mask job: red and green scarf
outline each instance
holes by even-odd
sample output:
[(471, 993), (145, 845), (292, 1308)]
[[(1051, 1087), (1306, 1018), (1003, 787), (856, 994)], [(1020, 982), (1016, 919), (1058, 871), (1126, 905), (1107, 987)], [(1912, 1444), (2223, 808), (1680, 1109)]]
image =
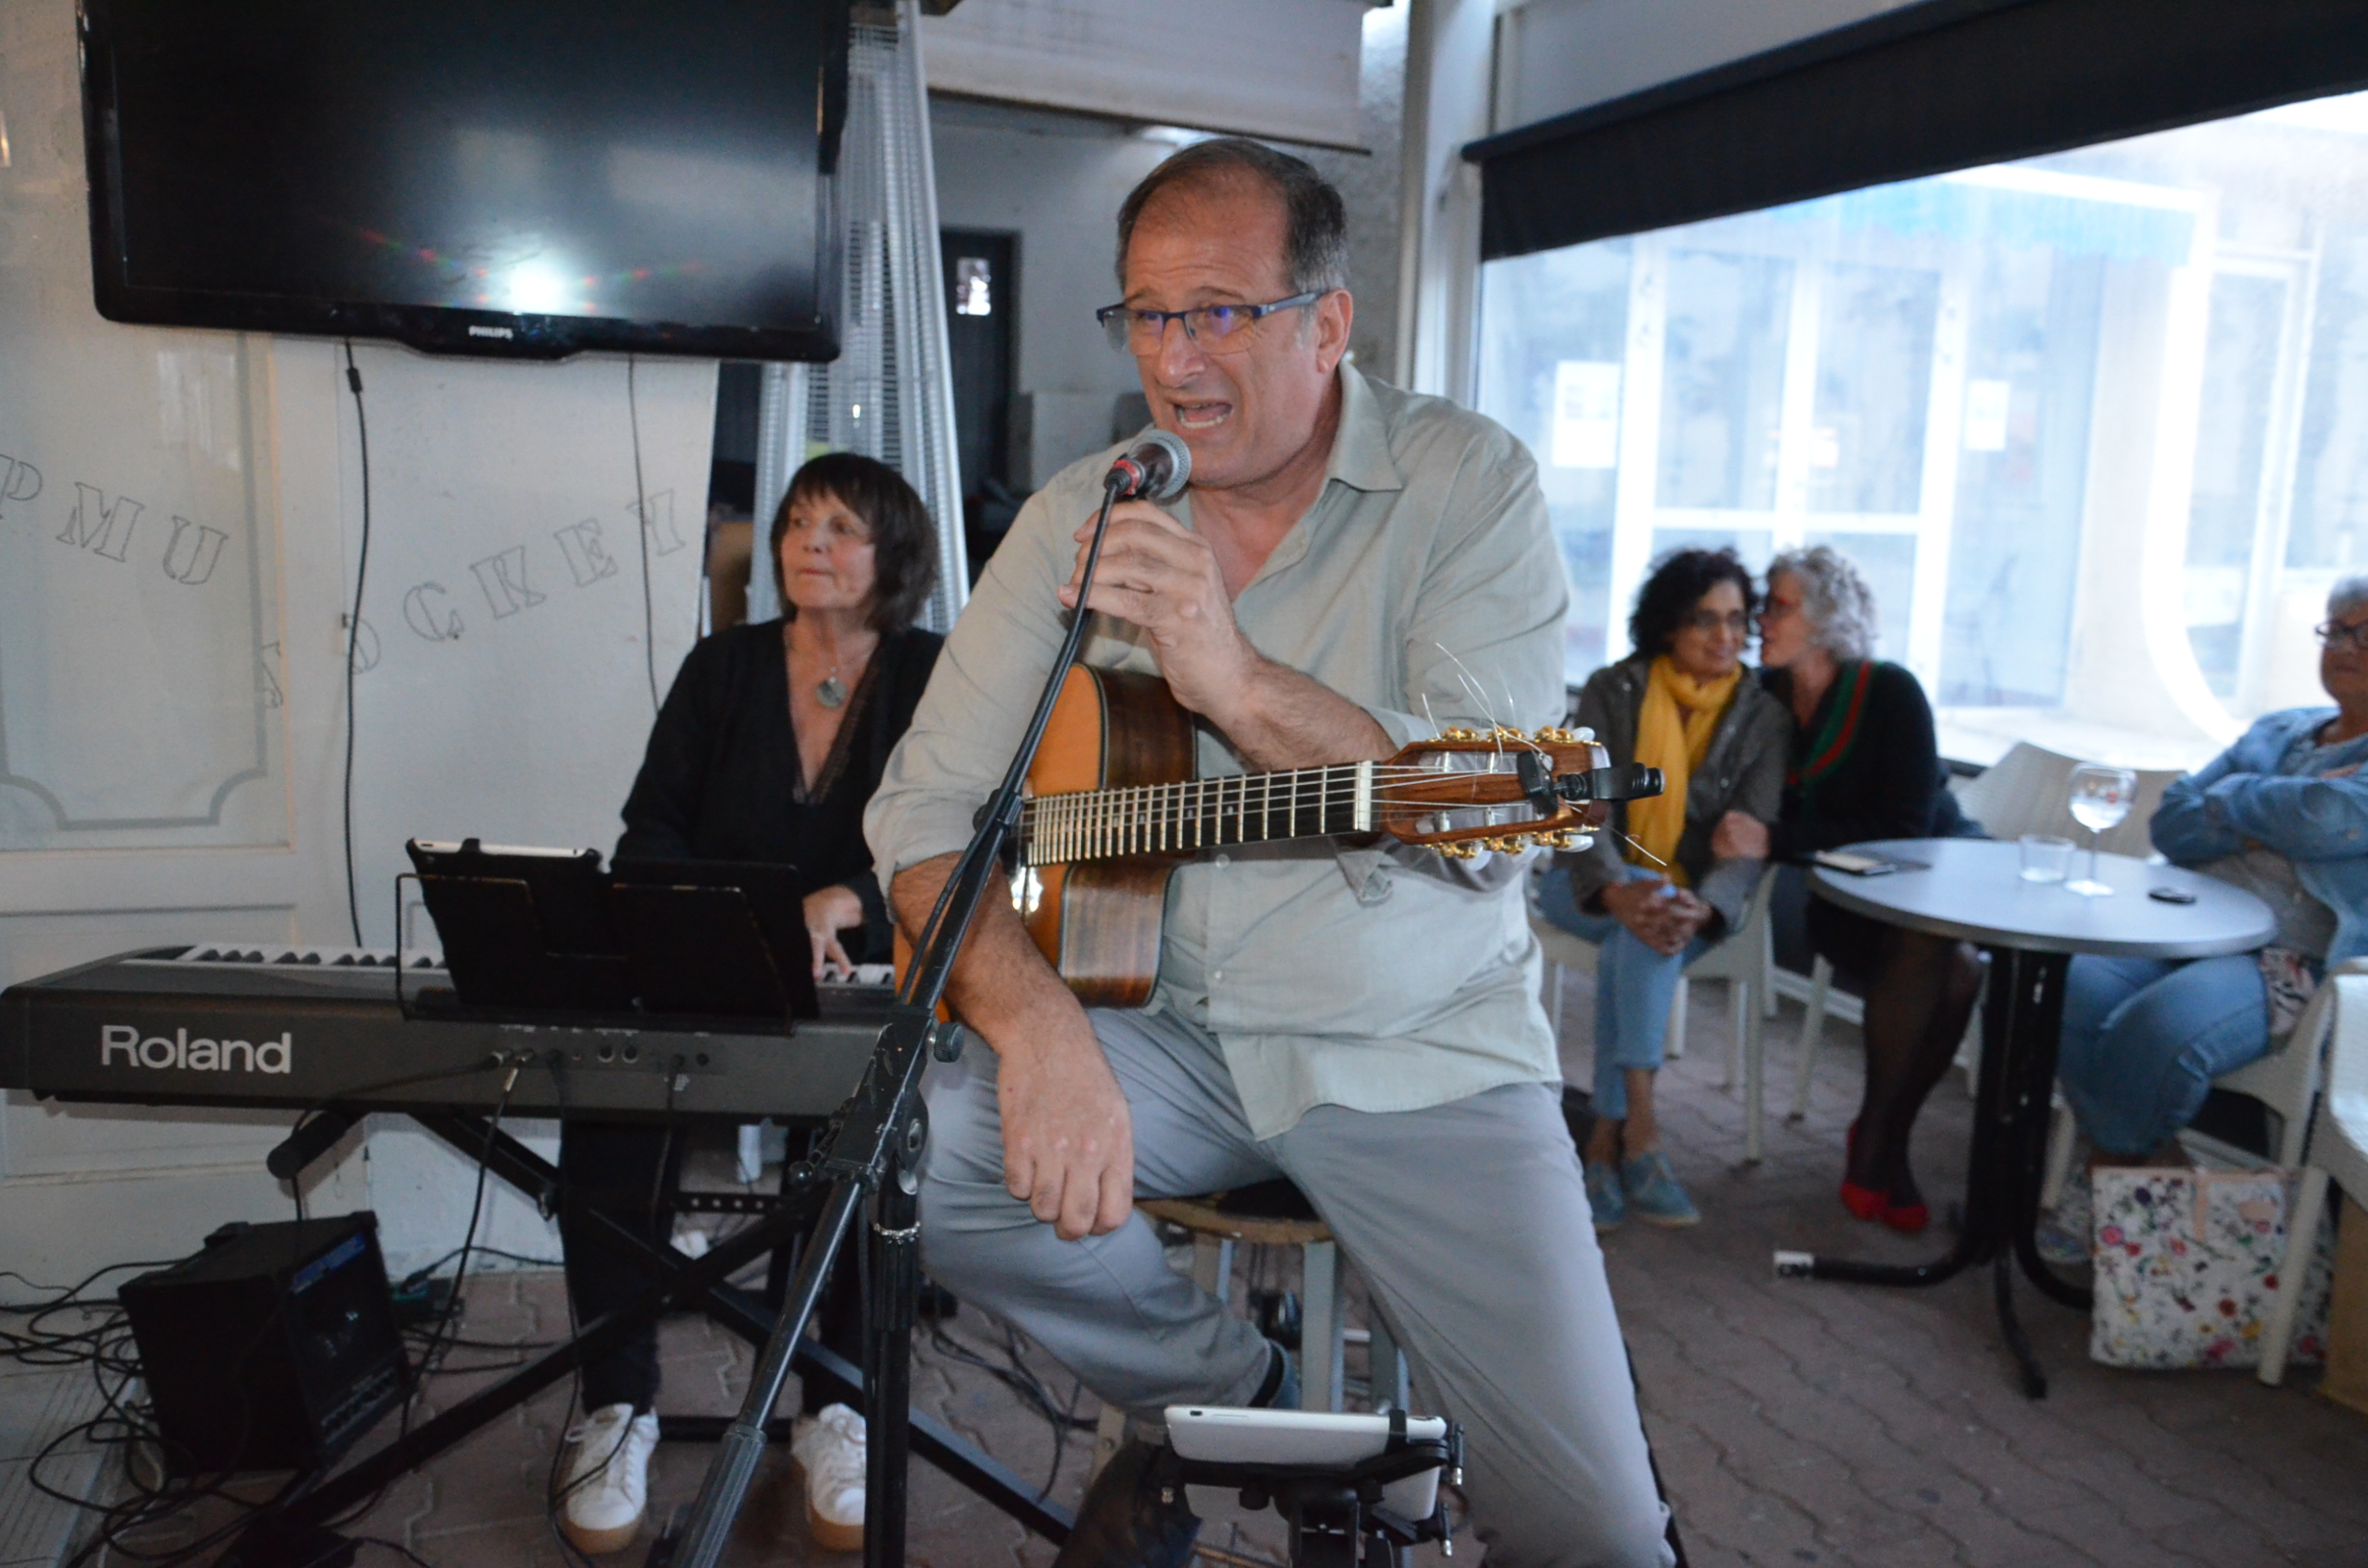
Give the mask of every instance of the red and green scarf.
[(1825, 777), (1838, 767), (1855, 743), (1877, 660), (1867, 659), (1843, 663), (1838, 674), (1827, 715), (1804, 760), (1789, 770), (1788, 782), (1806, 802)]

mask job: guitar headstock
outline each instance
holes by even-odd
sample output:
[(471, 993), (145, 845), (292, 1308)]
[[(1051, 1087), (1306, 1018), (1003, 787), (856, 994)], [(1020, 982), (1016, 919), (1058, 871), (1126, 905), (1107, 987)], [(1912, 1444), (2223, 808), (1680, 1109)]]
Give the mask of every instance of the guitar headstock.
[(1549, 726), (1526, 735), (1500, 724), (1491, 729), (1448, 727), (1435, 740), (1413, 744), (1376, 767), (1373, 794), (1375, 825), (1405, 843), (1433, 847), (1453, 858), (1475, 858), (1484, 850), (1515, 854), (1534, 845), (1562, 849), (1583, 848), (1591, 841), (1586, 830), (1606, 821), (1609, 807), (1600, 800), (1578, 805), (1538, 786), (1541, 779), (1590, 773), (1609, 766), (1609, 755), (1589, 731)]

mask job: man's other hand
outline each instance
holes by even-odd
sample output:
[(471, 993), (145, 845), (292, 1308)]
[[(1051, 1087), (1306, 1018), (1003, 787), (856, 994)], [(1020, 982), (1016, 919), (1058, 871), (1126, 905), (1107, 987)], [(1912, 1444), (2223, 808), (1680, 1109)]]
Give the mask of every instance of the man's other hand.
[(1115, 1231), (1131, 1213), (1133, 1155), (1129, 1106), (1081, 1012), (1082, 1040), (1049, 1039), (1027, 1053), (1004, 1052), (999, 1065), (999, 1090), (1007, 1188), (1065, 1240)]

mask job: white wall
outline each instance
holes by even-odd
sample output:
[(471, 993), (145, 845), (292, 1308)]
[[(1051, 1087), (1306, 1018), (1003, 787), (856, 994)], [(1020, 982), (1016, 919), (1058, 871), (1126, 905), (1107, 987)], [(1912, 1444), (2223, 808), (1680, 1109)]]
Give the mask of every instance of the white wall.
[[(1022, 481), (1038, 484), (1070, 461), (1109, 443), (1116, 400), (1141, 390), (1132, 360), (1109, 352), (1091, 311), (1118, 298), (1114, 268), (1115, 216), (1129, 190), (1180, 144), (1142, 135), (1135, 121), (1077, 113), (1060, 113), (932, 92), (930, 110), (941, 224), (946, 228), (1000, 231), (1019, 234), (1019, 323), (1015, 390), (1028, 401), (1030, 462)], [(1348, 211), (1351, 246), (1350, 285), (1357, 304), (1352, 344), (1360, 364), (1388, 380), (1395, 360), (1401, 95), (1407, 45), (1405, 7), (1364, 12), (1355, 124), (1363, 153), (1281, 143), (1310, 160), (1342, 190)], [(1359, 15), (1344, 0), (1310, 0), (1320, 11)], [(934, 32), (925, 61), (935, 84), (941, 57)]]
[(1014, 385), (1032, 410), (1027, 471), (1022, 478), (1032, 489), (1071, 460), (1108, 444), (1117, 398), (1141, 389), (1131, 358), (1111, 352), (1091, 313), (1119, 297), (1114, 272), (1115, 216), (1128, 190), (1176, 148), (1172, 143), (1147, 139), (1115, 121), (933, 97), (929, 107), (941, 226), (1017, 233), (1020, 311)]
[(1497, 80), (1496, 129), (1521, 126), (1681, 78), (1892, 10), (1913, 0), (1532, 0), (1503, 16), (1504, 42)]
[(925, 68), (932, 88), (999, 101), (1319, 145), (1359, 146), (1359, 26), (1367, 0), (1196, 0), (1184, 7), (1168, 0), (969, 0), (950, 12), (923, 21)]
[[(348, 939), (339, 812), (344, 733), (342, 625), (361, 531), (358, 442), (340, 361), (327, 343), (110, 325), (92, 308), (71, 0), (0, 0), (0, 104), (11, 140), (0, 186), (0, 984), (137, 946), (207, 937), (338, 944)], [(371, 431), (373, 539), (359, 692), (356, 815), (365, 936), (390, 940), (402, 838), (432, 831), (606, 847), (651, 717), (626, 366), (611, 359), (538, 367), (438, 360), (367, 344), (358, 349)], [(12, 1094), (0, 1109), (0, 1262), (37, 1281), (65, 1281), (111, 1260), (178, 1256), (224, 1220), (282, 1217), (289, 1202), (259, 1164), (286, 1118), (56, 1107)], [(651, 533), (656, 677), (662, 688), (690, 640), (715, 382), (712, 364), (656, 361), (635, 373), (643, 471), (659, 524)], [(469, 1171), (459, 1158), (406, 1133), (348, 1158), (320, 1193), (328, 1207), (380, 1206), (401, 1268), (457, 1243)], [(541, 1221), (506, 1204), (495, 1224), (519, 1251), (549, 1252)]]

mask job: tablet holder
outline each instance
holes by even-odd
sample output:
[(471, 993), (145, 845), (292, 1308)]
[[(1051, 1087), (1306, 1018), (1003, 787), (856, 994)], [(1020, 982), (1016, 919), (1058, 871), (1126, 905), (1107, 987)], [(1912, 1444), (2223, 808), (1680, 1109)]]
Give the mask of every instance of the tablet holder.
[(1289, 1562), (1295, 1568), (1404, 1568), (1408, 1549), (1420, 1542), (1438, 1540), (1450, 1555), (1453, 1549), (1443, 1491), (1426, 1519), (1409, 1521), (1384, 1507), (1384, 1492), (1392, 1483), (1435, 1469), (1444, 1471), (1443, 1482), (1461, 1484), (1464, 1449), (1463, 1427), (1450, 1420), (1443, 1439), (1409, 1438), (1405, 1411), (1393, 1408), (1389, 1437), (1382, 1453), (1353, 1464), (1241, 1463), (1186, 1458), (1165, 1449), (1155, 1462), (1172, 1473), (1161, 1477), (1162, 1485), (1209, 1486), (1238, 1491), (1242, 1507), (1255, 1511), (1271, 1507), (1287, 1521)]

